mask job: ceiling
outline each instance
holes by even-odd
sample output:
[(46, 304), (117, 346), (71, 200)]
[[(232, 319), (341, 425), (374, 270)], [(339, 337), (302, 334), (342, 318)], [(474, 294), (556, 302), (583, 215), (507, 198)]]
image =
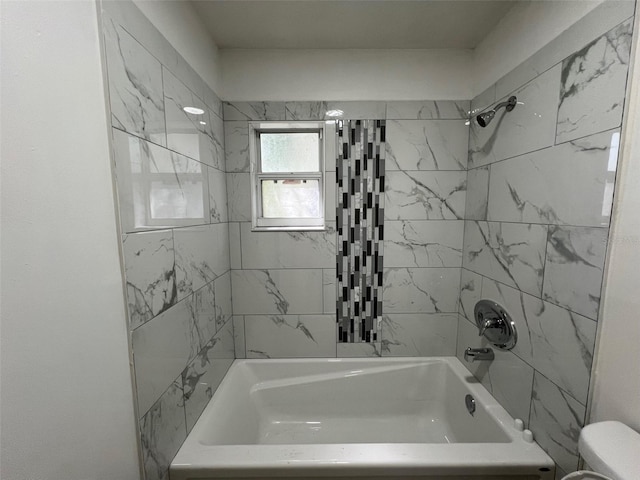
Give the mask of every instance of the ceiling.
[(437, 49), (445, 48), (474, 49), (516, 2), (509, 0), (488, 1), (483, 0), (191, 0), (219, 48), (228, 49)]

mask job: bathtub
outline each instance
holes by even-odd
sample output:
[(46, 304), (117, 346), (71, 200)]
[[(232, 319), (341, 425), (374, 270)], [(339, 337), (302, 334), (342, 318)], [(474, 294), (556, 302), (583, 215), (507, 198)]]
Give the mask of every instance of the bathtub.
[[(346, 478), (481, 480), (552, 480), (555, 463), (537, 444), (525, 441), (509, 415), (454, 356), (427, 358), (248, 360), (236, 360), (179, 451), (170, 468), (170, 480), (285, 478), (289, 479)], [(467, 394), (474, 396), (476, 409), (472, 416), (464, 401)]]

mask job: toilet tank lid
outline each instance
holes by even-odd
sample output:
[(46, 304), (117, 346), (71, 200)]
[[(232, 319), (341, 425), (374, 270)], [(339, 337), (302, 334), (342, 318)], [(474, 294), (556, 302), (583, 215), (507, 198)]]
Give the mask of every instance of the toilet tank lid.
[(605, 421), (591, 424), (584, 427), (581, 432), (579, 440), (579, 451), (586, 462), (593, 470), (617, 480), (640, 480), (640, 435), (629, 427), (617, 421)]

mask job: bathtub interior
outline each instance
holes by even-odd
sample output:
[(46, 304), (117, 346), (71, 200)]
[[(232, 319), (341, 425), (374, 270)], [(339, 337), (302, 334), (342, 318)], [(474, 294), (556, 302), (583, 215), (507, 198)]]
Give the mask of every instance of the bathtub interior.
[(439, 360), (422, 361), (390, 361), (364, 364), (357, 361), (298, 362), (274, 361), (267, 363), (256, 361), (237, 361), (202, 416), (207, 420), (200, 423), (194, 431), (201, 445), (271, 445), (403, 443), (436, 444), (459, 443), (508, 443), (513, 441), (497, 416), (488, 413), (493, 407), (491, 397), (478, 399), (473, 417), (467, 410), (464, 399), (469, 390), (466, 378), (453, 370), (452, 363)]

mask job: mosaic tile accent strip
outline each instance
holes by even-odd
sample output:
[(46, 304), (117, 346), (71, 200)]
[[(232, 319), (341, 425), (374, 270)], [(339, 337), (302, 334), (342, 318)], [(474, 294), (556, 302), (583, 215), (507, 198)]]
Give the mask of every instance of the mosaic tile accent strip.
[(338, 343), (375, 343), (380, 341), (379, 334), (382, 315), (384, 212), (385, 168), (385, 145), (386, 125), (384, 120), (338, 120), (337, 145), (336, 187), (337, 192), (336, 219), (338, 242), (336, 267), (337, 281), (337, 305)]

